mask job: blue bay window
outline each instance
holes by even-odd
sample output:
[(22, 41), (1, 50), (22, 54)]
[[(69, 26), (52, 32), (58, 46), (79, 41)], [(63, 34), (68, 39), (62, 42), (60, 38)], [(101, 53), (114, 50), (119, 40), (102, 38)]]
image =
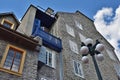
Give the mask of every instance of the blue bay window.
[(52, 49), (53, 49), (58, 52), (61, 52), (62, 48), (62, 44), (61, 39), (58, 38), (54, 36), (49, 33), (44, 31), (43, 29), (42, 31), (40, 24), (41, 24), (39, 19), (35, 19), (33, 27), (32, 35), (34, 36), (38, 36), (42, 38), (43, 44), (47, 46)]

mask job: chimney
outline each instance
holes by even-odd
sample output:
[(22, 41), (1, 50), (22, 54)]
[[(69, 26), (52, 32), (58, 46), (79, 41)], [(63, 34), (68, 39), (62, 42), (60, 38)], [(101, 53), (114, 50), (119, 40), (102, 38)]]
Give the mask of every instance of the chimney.
[(48, 7), (45, 12), (47, 14), (51, 16), (54, 16), (54, 10)]

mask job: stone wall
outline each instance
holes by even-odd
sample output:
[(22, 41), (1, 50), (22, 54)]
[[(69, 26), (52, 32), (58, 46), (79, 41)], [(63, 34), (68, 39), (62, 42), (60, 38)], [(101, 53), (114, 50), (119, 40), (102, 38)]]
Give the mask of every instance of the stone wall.
[[(78, 61), (81, 63), (82, 63), (81, 60), (82, 56), (79, 51), (79, 54), (77, 54), (72, 51), (71, 50), (69, 46), (69, 40), (71, 40), (77, 43), (78, 49), (79, 50), (80, 50), (80, 46), (81, 42), (79, 35), (79, 33), (83, 34), (86, 38), (92, 38), (94, 41), (95, 44), (95, 40), (98, 39), (104, 44), (107, 45), (104, 47), (114, 50), (114, 48), (104, 39), (102, 35), (98, 33), (98, 32), (95, 28), (93, 21), (89, 19), (85, 16), (79, 13), (80, 14), (76, 13), (68, 13), (60, 12), (56, 15), (58, 15), (57, 24), (55, 24), (54, 28), (59, 28), (55, 30), (59, 30), (58, 33), (59, 35), (58, 36), (62, 39), (63, 49), (62, 53), (63, 59), (63, 71), (64, 69), (63, 76), (64, 80), (85, 80), (83, 79), (88, 80), (97, 80), (97, 76), (95, 71), (93, 62), (91, 56), (89, 56), (89, 64), (82, 64), (84, 73), (84, 78), (79, 77), (75, 75), (73, 65), (73, 60)], [(116, 63), (116, 61), (111, 60), (107, 53), (106, 52), (105, 50), (104, 52), (102, 52), (104, 56), (104, 61), (102, 62), (98, 62), (98, 64), (100, 68), (101, 73), (103, 77), (103, 80), (117, 80), (116, 73), (114, 69), (114, 63)], [(67, 24), (74, 29), (75, 35), (75, 37), (73, 37), (67, 33), (65, 24)], [(83, 30), (81, 30), (77, 27), (76, 27), (75, 23), (74, 19), (75, 20), (81, 23), (83, 27)]]
[(57, 80), (56, 73), (56, 69), (55, 69), (44, 64), (44, 66), (42, 66), (42, 68), (38, 70), (38, 79), (36, 80), (41, 80), (43, 78), (49, 80)]
[(56, 66), (55, 68), (49, 66), (45, 64), (43, 64), (40, 62), (42, 66), (40, 67), (42, 68), (38, 69), (37, 78), (37, 80), (41, 80), (43, 78), (47, 80), (60, 80), (59, 74), (60, 76), (59, 71), (59, 66), (60, 68), (59, 61), (60, 63), (59, 58), (59, 54), (61, 54), (56, 52), (56, 59), (55, 57), (56, 62), (55, 60), (56, 64), (55, 62)]
[(21, 77), (11, 74), (10, 74), (6, 72), (0, 71), (0, 80), (36, 80), (37, 76), (37, 68), (38, 60), (38, 56), (37, 52), (32, 51), (25, 48), (21, 46), (14, 43), (8, 42), (4, 40), (0, 39), (0, 62), (1, 62), (2, 57), (4, 54), (7, 44), (9, 44), (16, 45), (16, 46), (26, 50), (26, 56), (24, 65), (23, 69), (22, 76), (19, 76)]

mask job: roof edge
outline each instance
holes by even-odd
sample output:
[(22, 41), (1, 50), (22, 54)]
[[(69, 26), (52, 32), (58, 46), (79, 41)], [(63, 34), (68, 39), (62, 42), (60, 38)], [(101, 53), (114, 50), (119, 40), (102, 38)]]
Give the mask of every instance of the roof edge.
[(7, 12), (3, 13), (0, 13), (1, 16), (8, 15), (12, 15), (19, 25), (20, 23), (20, 21), (19, 21), (14, 13), (15, 12)]
[(27, 9), (20, 21), (22, 21), (24, 17), (30, 8), (33, 7), (37, 9), (37, 7), (31, 4)]
[(78, 10), (75, 12), (75, 13), (79, 15), (80, 14), (84, 16), (88, 19), (92, 21), (93, 23), (94, 21), (88, 17)]

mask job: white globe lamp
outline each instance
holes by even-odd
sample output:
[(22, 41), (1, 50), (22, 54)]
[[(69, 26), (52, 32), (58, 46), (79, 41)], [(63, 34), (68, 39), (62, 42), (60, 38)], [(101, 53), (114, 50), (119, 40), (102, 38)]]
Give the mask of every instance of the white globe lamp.
[(98, 61), (103, 61), (104, 59), (103, 54), (99, 53), (101, 54), (97, 54), (96, 57)]
[(84, 41), (85, 45), (92, 44), (93, 46), (93, 40), (90, 38), (89, 38)]
[(82, 46), (80, 50), (80, 53), (85, 54), (86, 54), (90, 51), (89, 50), (87, 46)]
[(98, 52), (102, 52), (104, 49), (104, 45), (103, 44), (99, 44), (97, 45), (95, 50), (100, 51)]
[(87, 56), (83, 56), (82, 58), (82, 62), (86, 64), (87, 62), (88, 64), (89, 60)]

